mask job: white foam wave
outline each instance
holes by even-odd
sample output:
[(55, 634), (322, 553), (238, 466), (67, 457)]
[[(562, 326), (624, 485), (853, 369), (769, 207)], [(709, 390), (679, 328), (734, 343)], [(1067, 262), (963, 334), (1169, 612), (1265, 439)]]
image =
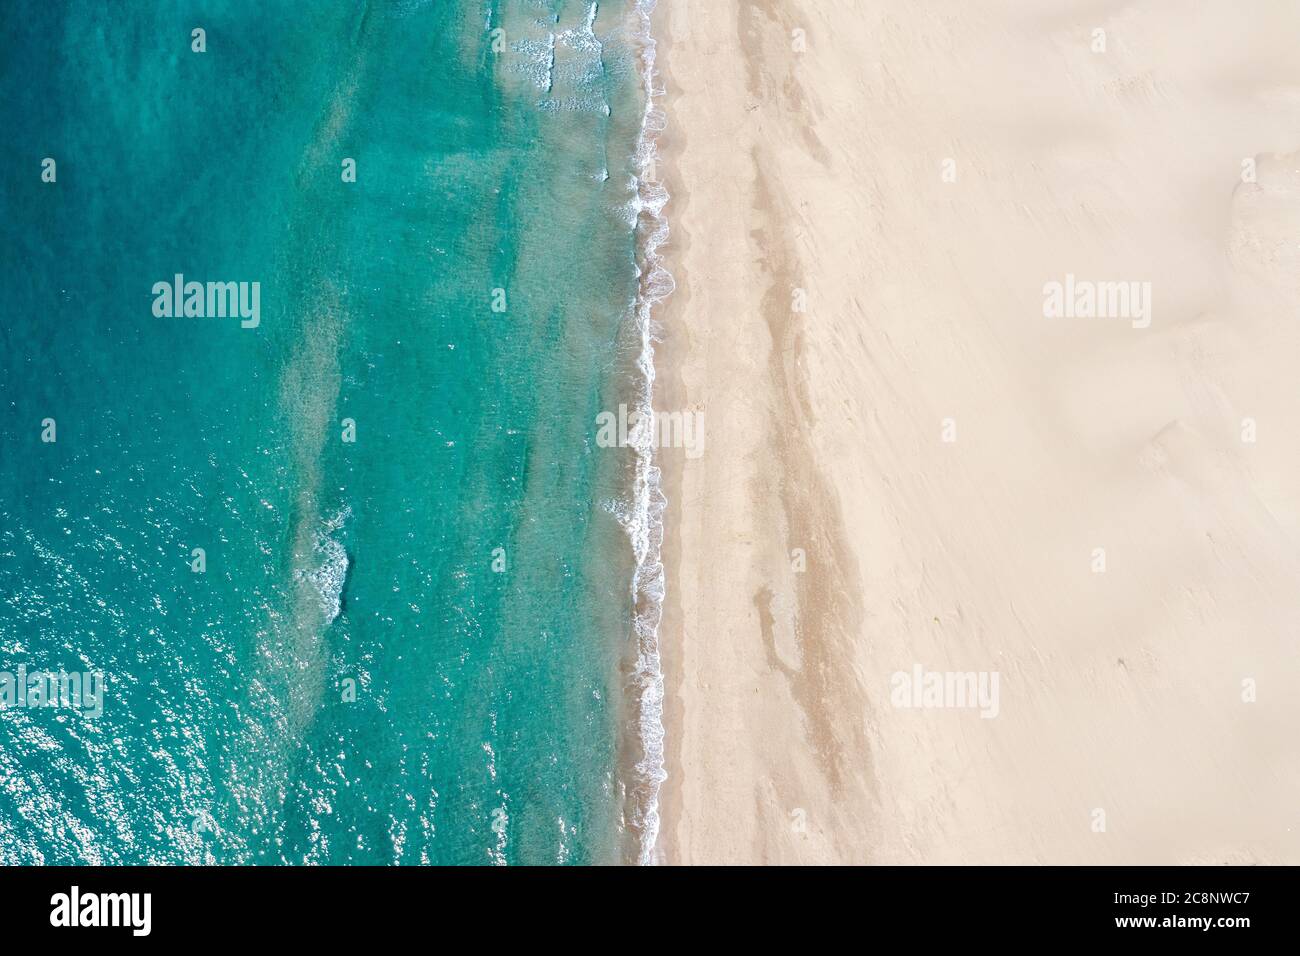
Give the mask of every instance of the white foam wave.
[(595, 31), (595, 23), (600, 5), (594, 1), (588, 4), (583, 24), (557, 30), (557, 24), (538, 18), (534, 25), (537, 30), (545, 30), (545, 36), (524, 36), (512, 42), (512, 50), (521, 57), (512, 69), (529, 77), (542, 96), (537, 105), (543, 112), (598, 112), (610, 116), (610, 108), (605, 99), (602, 81), (605, 75), (603, 45)]
[[(650, 430), (638, 430), (632, 442), (636, 459), (631, 507), (619, 516), (630, 537), (635, 563), (632, 583), (637, 649), (635, 676), (640, 692), (638, 720), (642, 754), (634, 769), (637, 775), (632, 820), (640, 835), (639, 864), (654, 864), (660, 823), (659, 792), (665, 779), (663, 708), (664, 684), (659, 647), (659, 631), (666, 582), (661, 558), (663, 515), (668, 502), (661, 489), (661, 472), (654, 459), (654, 437)], [(634, 183), (635, 193), (629, 212), (641, 235), (640, 289), (635, 314), (642, 347), (636, 363), (641, 376), (635, 401), (637, 410), (647, 419), (652, 413), (655, 376), (652, 309), (676, 287), (658, 251), (670, 233), (662, 210), (670, 197), (655, 173), (659, 161), (657, 134), (666, 127), (666, 114), (654, 104), (664, 90), (656, 88), (656, 45), (650, 26), (656, 0), (637, 0), (633, 11), (635, 38), (640, 50), (640, 65), (646, 104), (636, 149), (639, 173)]]
[(332, 535), (341, 528), (351, 513), (349, 508), (345, 506), (332, 518), (324, 522), (322, 530), (317, 532), (314, 543), (314, 552), (320, 559), (319, 566), (310, 570), (299, 570), (296, 576), (311, 583), (319, 596), (326, 625), (330, 624), (341, 614), (342, 594), (349, 565), (346, 547)]

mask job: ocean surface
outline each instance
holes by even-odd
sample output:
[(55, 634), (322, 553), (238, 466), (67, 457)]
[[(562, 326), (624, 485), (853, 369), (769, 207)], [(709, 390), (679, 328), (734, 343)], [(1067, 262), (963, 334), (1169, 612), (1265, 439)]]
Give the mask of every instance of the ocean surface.
[[(649, 303), (668, 286), (657, 264), (661, 193), (643, 174), (660, 117), (651, 107), (646, 3), (549, 0), (281, 0), (136, 3), (10, 1), (0, 35), (0, 295), (0, 672), (103, 674), (102, 714), (74, 702), (0, 705), (0, 863), (519, 864), (647, 862), (652, 859), (661, 761), (657, 654), (659, 497), (651, 448), (598, 448), (594, 422), (600, 411), (650, 401)], [(155, 284), (183, 281), (259, 283), (257, 327), (229, 315), (160, 315)]]

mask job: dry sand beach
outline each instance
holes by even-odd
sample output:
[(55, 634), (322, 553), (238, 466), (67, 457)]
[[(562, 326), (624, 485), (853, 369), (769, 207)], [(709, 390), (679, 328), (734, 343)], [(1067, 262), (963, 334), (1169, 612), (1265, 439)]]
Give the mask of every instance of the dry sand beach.
[[(664, 250), (679, 287), (663, 312), (659, 406), (703, 409), (709, 437), (701, 458), (664, 453), (670, 511), (665, 550), (669, 602), (663, 628), (668, 756), (659, 857), (666, 863), (1300, 863), (1300, 587), (1300, 385), (1300, 307), (1300, 7), (1291, 2), (1071, 2), (1067, 0), (662, 0), (656, 14), (669, 127), (663, 138), (672, 238)], [(916, 673), (997, 675), (996, 708), (944, 697), (900, 707), (899, 690)], [(1091, 315), (1080, 291), (1102, 281), (1110, 285)], [(1051, 282), (1073, 306), (1048, 315)]]

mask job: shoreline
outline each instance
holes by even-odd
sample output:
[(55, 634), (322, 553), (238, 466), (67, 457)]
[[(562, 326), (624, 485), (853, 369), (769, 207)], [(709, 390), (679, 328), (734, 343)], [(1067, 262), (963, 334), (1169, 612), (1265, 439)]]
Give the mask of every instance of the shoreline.
[[(656, 38), (656, 65), (663, 93), (663, 109), (668, 119), (658, 138), (659, 176), (669, 197), (663, 211), (671, 229), (663, 250), (676, 284), (672, 294), (662, 305), (658, 317), (659, 338), (656, 350), (657, 408), (684, 408), (684, 393), (680, 379), (682, 356), (681, 339), (687, 332), (678, 318), (689, 302), (689, 284), (682, 257), (691, 240), (680, 221), (680, 214), (689, 206), (689, 194), (676, 172), (680, 134), (673, 121), (673, 104), (676, 93), (671, 70), (673, 47), (668, 28), (671, 4), (666, 0), (658, 0), (650, 26)], [(681, 777), (680, 734), (674, 731), (682, 726), (682, 710), (678, 690), (682, 681), (681, 651), (682, 617), (678, 583), (681, 555), (681, 484), (682, 456), (660, 456), (661, 485), (665, 499), (661, 560), (664, 568), (665, 592), (659, 631), (664, 693), (662, 707), (665, 779), (659, 790), (660, 829), (653, 853), (655, 863), (672, 864), (678, 860), (670, 822), (679, 818)]]
[[(627, 528), (633, 549), (634, 569), (631, 587), (636, 654), (634, 677), (638, 692), (636, 703), (639, 757), (633, 766), (631, 827), (637, 838), (637, 863), (644, 865), (655, 862), (661, 824), (660, 793), (665, 778), (663, 705), (665, 690), (660, 647), (666, 572), (661, 557), (667, 501), (662, 490), (661, 463), (656, 453), (654, 429), (636, 429), (633, 433), (635, 464), (631, 521)], [(635, 151), (639, 164), (635, 205), (639, 280), (638, 297), (634, 307), (641, 348), (637, 362), (642, 375), (633, 411), (644, 418), (652, 415), (656, 394), (656, 307), (661, 308), (674, 291), (674, 281), (659, 250), (669, 238), (669, 223), (663, 211), (669, 196), (655, 174), (659, 153), (659, 139), (666, 121), (663, 110), (657, 105), (658, 47), (653, 21), (659, 0), (635, 0), (639, 68), (646, 100)]]

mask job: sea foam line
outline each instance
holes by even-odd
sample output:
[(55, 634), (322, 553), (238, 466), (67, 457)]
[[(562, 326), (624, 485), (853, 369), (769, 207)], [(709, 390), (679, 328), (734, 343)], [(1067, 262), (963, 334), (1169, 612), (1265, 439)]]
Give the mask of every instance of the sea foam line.
[[(636, 456), (632, 514), (627, 526), (635, 558), (632, 589), (637, 650), (636, 679), (640, 688), (639, 727), (642, 755), (635, 767), (642, 795), (633, 816), (640, 833), (638, 864), (653, 865), (660, 826), (659, 793), (667, 774), (665, 767), (663, 711), (664, 685), (658, 638), (666, 586), (661, 556), (664, 511), (668, 502), (661, 488), (661, 469), (655, 464), (653, 429), (638, 429), (633, 445)], [(665, 91), (656, 87), (656, 44), (650, 25), (657, 0), (637, 0), (633, 14), (645, 95), (645, 108), (636, 146), (638, 166), (635, 205), (642, 258), (635, 316), (642, 346), (636, 363), (642, 377), (635, 404), (644, 417), (652, 414), (655, 377), (652, 308), (676, 288), (658, 250), (670, 234), (663, 208), (670, 197), (655, 174), (658, 158), (657, 134), (666, 127), (666, 114), (653, 103)], [(649, 228), (642, 227), (641, 212), (648, 213)]]

